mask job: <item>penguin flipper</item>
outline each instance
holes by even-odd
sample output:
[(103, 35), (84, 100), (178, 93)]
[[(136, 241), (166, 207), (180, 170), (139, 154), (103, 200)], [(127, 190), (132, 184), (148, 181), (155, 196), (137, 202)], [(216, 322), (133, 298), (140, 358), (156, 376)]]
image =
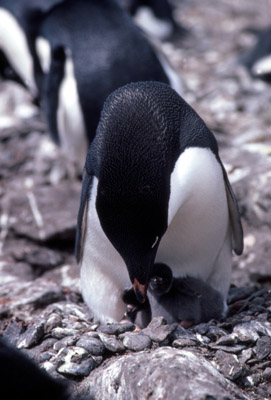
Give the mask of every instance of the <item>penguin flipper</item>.
[(223, 165), (221, 163), (225, 185), (228, 205), (231, 225), (233, 238), (233, 247), (234, 251), (237, 255), (241, 255), (243, 251), (243, 232), (238, 205), (230, 183), (228, 178), (227, 173)]
[(91, 175), (84, 168), (83, 175), (83, 179), (81, 195), (80, 204), (77, 221), (76, 235), (75, 246), (75, 256), (78, 263), (79, 263), (82, 257), (83, 245), (85, 238), (86, 226), (88, 199), (89, 190), (92, 184), (93, 176)]

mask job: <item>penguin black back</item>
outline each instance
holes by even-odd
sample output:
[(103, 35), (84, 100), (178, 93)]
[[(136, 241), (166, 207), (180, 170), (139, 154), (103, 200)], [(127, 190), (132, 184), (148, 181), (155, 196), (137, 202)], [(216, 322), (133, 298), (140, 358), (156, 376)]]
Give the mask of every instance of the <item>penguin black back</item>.
[(129, 82), (143, 80), (156, 80), (168, 83), (168, 79), (152, 48), (138, 28), (134, 25), (129, 15), (113, 0), (66, 0), (64, 4), (60, 4), (52, 9), (43, 22), (40, 35), (50, 42), (53, 59), (55, 50), (60, 48), (70, 52), (73, 61), (75, 77), (89, 141), (93, 139), (103, 104), (106, 98), (112, 91)]

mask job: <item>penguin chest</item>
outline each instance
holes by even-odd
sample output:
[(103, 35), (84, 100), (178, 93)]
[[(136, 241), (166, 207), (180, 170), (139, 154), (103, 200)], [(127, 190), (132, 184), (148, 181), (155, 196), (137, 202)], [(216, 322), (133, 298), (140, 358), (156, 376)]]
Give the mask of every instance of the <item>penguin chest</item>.
[(192, 276), (199, 277), (206, 281), (212, 273), (219, 253), (224, 244), (228, 230), (229, 220), (227, 202), (224, 181), (221, 167), (210, 149), (191, 147), (182, 153), (176, 163), (171, 176), (171, 183), (168, 213), (168, 228), (161, 241), (158, 251), (156, 261), (166, 263), (172, 268), (174, 276)]
[(96, 199), (98, 180), (94, 177), (91, 193), (86, 216), (87, 220), (86, 231), (81, 264), (81, 284), (83, 296), (85, 301), (94, 314), (94, 317), (104, 323), (109, 322), (115, 322), (121, 319), (125, 310), (125, 305), (122, 300), (123, 291), (131, 284), (125, 263), (106, 236), (102, 229), (96, 209)]

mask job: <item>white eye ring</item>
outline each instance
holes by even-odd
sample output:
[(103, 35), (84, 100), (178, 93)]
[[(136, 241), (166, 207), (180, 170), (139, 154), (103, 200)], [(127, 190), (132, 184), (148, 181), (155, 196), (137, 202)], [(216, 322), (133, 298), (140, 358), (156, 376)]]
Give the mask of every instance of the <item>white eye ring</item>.
[(159, 239), (159, 238), (160, 237), (156, 236), (155, 240), (151, 247), (152, 248), (154, 248), (157, 243)]

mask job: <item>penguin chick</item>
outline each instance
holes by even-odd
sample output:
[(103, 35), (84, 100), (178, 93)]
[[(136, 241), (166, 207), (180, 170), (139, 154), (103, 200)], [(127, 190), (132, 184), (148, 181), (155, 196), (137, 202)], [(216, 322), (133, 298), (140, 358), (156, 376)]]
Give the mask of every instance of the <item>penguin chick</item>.
[(94, 314), (95, 319), (105, 322), (119, 321), (124, 314), (125, 304), (122, 299), (123, 291), (132, 283), (138, 301), (144, 303), (151, 271), (155, 262), (164, 263), (171, 266), (174, 277), (185, 276), (198, 277), (221, 293), (225, 305), (231, 277), (232, 249), (239, 255), (243, 251), (243, 234), (237, 204), (223, 165), (219, 157), (216, 139), (195, 111), (168, 85), (158, 82), (135, 82), (120, 88), (111, 94), (105, 103), (95, 138), (91, 145), (87, 156), (83, 181), (76, 236), (76, 255), (81, 268), (82, 295)]
[(223, 298), (221, 294), (207, 283), (200, 279), (192, 277), (174, 278), (171, 270), (167, 265), (160, 263), (154, 264), (154, 270), (148, 286), (148, 296), (151, 310), (152, 318), (160, 316), (164, 317), (168, 323), (178, 322), (187, 327), (194, 324), (198, 324), (202, 322), (207, 322), (212, 319), (221, 319), (225, 313), (225, 308)]
[(143, 305), (139, 303), (134, 293), (133, 289), (126, 290), (123, 295), (124, 302), (133, 306), (132, 312), (128, 315), (132, 321), (142, 328), (146, 327), (152, 318), (159, 317), (165, 318), (168, 324), (177, 322), (186, 327), (203, 322), (207, 322), (212, 319), (221, 319), (225, 313), (225, 308), (222, 295), (203, 280), (192, 277), (174, 278), (171, 270), (167, 265), (160, 263), (154, 264), (153, 273), (151, 274), (147, 293), (148, 299)]

